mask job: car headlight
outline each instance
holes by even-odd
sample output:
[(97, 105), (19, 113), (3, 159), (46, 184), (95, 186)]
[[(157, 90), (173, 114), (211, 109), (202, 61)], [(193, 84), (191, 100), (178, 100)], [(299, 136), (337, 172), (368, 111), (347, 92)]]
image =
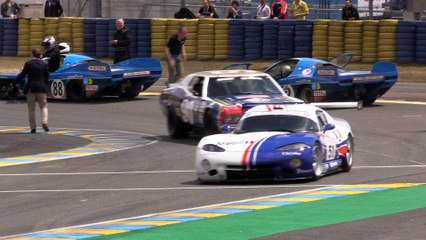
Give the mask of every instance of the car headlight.
[(202, 149), (206, 151), (213, 152), (223, 152), (226, 150), (216, 145), (212, 144), (207, 144), (203, 146)]
[(296, 144), (291, 144), (280, 147), (275, 150), (277, 150), (281, 151), (296, 150), (302, 151), (309, 147), (309, 145), (302, 143), (294, 143)]

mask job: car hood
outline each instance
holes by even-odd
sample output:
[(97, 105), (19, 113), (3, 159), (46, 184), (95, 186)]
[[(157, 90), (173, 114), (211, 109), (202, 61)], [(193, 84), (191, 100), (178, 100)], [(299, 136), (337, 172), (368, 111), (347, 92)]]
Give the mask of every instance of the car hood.
[(313, 144), (317, 137), (317, 133), (301, 133), (279, 132), (251, 132), (253, 133), (231, 134), (218, 134), (205, 137), (201, 140), (198, 146), (200, 148), (207, 144), (212, 144), (220, 147), (226, 150), (224, 152), (233, 152), (256, 151), (273, 151), (280, 147), (291, 144), (298, 143), (305, 143), (309, 145)]
[(249, 107), (247, 108), (253, 107), (257, 105), (264, 104), (280, 104), (292, 102), (301, 102), (296, 99), (288, 97), (285, 97), (279, 94), (271, 95), (261, 95), (251, 94), (249, 95), (240, 95), (221, 97), (217, 97), (211, 98), (215, 101), (223, 105), (230, 106), (238, 104), (240, 104), (244, 107)]

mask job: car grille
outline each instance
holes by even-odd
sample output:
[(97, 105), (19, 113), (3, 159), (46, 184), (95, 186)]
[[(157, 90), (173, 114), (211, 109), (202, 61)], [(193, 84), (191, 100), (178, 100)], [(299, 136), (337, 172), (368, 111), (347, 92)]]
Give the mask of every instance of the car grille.
[(228, 180), (257, 180), (270, 179), (274, 179), (275, 177), (274, 169), (263, 169), (259, 170), (239, 171), (227, 170), (226, 172)]

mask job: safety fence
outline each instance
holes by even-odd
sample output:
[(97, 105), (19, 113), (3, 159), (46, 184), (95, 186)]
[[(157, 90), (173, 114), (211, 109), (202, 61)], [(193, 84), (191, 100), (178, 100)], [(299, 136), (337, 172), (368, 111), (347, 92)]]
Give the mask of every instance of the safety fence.
[[(126, 24), (132, 31), (132, 40), (130, 50), (133, 57), (164, 57), (164, 49), (170, 36), (178, 31), (180, 26), (185, 26), (189, 32), (185, 43), (188, 59), (209, 60), (267, 60), (282, 59), (294, 57), (313, 57), (323, 59), (329, 59), (345, 52), (356, 52), (355, 61), (367, 62), (384, 61), (393, 61), (403, 63), (426, 63), (426, 21), (378, 20), (345, 21), (331, 20), (266, 20), (262, 21), (249, 19), (238, 20), (220, 19), (178, 19), (154, 18), (152, 19), (125, 19)], [(113, 49), (109, 43), (115, 31), (115, 19), (99, 18), (48, 18), (44, 19), (0, 19), (0, 55), (7, 56), (28, 56), (32, 47), (40, 47), (44, 36), (55, 36), (59, 42), (66, 42), (71, 45), (72, 52), (85, 54), (94, 57), (113, 57)]]

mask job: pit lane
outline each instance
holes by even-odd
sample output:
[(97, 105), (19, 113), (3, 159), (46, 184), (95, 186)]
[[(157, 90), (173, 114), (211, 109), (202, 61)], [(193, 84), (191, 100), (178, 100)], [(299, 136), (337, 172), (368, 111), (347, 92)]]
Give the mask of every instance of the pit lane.
[[(199, 140), (197, 136), (178, 141), (172, 140), (167, 137), (165, 118), (161, 115), (157, 96), (144, 96), (132, 101), (116, 101), (107, 99), (81, 104), (58, 102), (49, 102), (50, 125), (54, 128), (82, 128), (106, 131), (124, 131), (144, 133), (156, 136), (160, 141), (151, 145), (121, 151), (56, 161), (5, 167), (0, 168), (0, 207), (2, 223), (0, 230), (0, 236), (7, 236), (62, 227), (78, 225), (200, 206), (276, 194), (292, 192), (337, 184), (413, 182), (426, 182), (426, 162), (419, 152), (424, 146), (426, 129), (424, 105), (406, 105), (380, 102), (361, 111), (351, 110), (332, 110), (331, 114), (349, 120), (352, 125), (356, 139), (356, 152), (353, 170), (348, 174), (337, 174), (325, 177), (316, 182), (295, 182), (232, 184), (201, 184), (196, 181), (193, 166), (194, 147)], [(14, 102), (2, 101), (0, 109), (2, 126), (27, 126), (26, 105), (21, 101)]]

